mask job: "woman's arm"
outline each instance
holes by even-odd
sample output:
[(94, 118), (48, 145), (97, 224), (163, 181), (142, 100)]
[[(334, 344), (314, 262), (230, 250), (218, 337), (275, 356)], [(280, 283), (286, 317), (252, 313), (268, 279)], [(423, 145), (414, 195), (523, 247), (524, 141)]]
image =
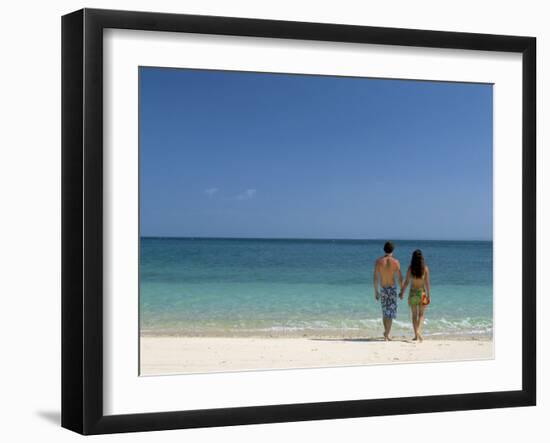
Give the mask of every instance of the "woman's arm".
[(430, 282), (430, 274), (428, 266), (425, 266), (425, 284), (426, 292), (428, 300), (430, 300), (431, 295)]

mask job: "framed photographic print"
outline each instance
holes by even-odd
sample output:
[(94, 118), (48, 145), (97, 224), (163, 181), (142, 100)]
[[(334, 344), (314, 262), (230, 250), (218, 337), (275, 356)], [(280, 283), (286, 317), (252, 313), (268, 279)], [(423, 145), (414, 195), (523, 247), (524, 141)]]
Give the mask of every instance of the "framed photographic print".
[(84, 9), (62, 17), (62, 255), (62, 426), (83, 434), (92, 434), (522, 406), (536, 404), (536, 275), (535, 38), (221, 17)]

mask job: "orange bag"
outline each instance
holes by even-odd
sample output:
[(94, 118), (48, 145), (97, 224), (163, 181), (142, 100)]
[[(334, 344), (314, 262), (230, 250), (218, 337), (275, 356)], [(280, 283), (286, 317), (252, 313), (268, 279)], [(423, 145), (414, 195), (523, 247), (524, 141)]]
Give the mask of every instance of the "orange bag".
[(429, 305), (430, 303), (430, 302), (425, 292), (423, 292), (422, 295), (422, 301), (421, 299), (422, 305)]

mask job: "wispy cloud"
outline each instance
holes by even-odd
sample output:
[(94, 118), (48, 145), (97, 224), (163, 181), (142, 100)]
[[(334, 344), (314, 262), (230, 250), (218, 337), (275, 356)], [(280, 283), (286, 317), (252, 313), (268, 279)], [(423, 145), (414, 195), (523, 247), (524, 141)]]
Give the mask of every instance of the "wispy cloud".
[(209, 189), (205, 189), (204, 192), (208, 197), (213, 197), (217, 192), (218, 194), (219, 189), (217, 188), (207, 188)]
[(236, 198), (238, 200), (245, 200), (254, 198), (257, 192), (256, 189), (248, 189), (243, 192), (237, 195)]

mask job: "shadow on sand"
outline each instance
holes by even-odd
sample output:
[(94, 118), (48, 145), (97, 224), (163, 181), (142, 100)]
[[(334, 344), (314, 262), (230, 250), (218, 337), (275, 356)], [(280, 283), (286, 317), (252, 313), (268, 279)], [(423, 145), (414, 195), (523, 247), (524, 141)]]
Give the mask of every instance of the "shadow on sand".
[[(381, 337), (377, 337), (375, 338), (310, 338), (310, 340), (315, 341), (334, 341), (355, 342), (384, 342), (385, 340)], [(414, 344), (415, 342), (410, 339), (402, 338), (392, 338), (391, 342), (397, 342)]]
[(61, 415), (60, 411), (56, 410), (50, 410), (48, 411), (36, 411), (36, 415), (40, 417), (44, 420), (52, 424), (59, 426), (61, 425)]

